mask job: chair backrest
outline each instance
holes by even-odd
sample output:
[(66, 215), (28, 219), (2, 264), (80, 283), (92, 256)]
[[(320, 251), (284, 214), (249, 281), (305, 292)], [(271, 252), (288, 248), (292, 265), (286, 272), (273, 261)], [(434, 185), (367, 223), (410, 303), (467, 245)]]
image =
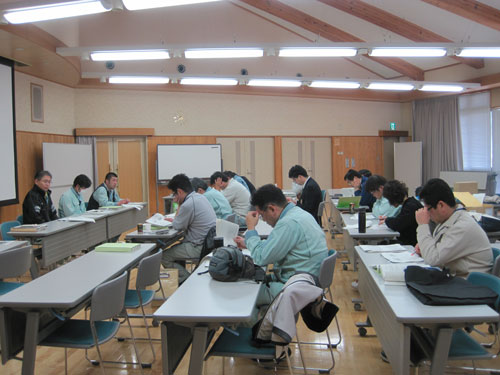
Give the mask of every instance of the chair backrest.
[(162, 255), (162, 251), (161, 249), (154, 254), (144, 258), (139, 263), (137, 272), (136, 281), (136, 289), (144, 289), (148, 286), (155, 284), (159, 280), (160, 274), (160, 270)]
[(17, 277), (22, 275), (27, 272), (31, 265), (31, 246), (27, 245), (27, 246), (10, 250), (0, 252), (0, 279), (5, 278)]
[(317, 215), (320, 219), (322, 217), (324, 212), (325, 206), (325, 202), (324, 201), (320, 202), (320, 203), (318, 207), (318, 211)]
[(214, 239), (216, 235), (216, 226), (215, 226), (211, 228), (210, 229), (205, 237), (199, 259), (200, 261), (207, 255), (215, 248)]
[(488, 287), (499, 295), (495, 303), (495, 309), (500, 312), (500, 278), (491, 274), (479, 272), (471, 272), (467, 278), (468, 281), (476, 285), (480, 285)]
[(15, 238), (7, 234), (10, 230), (13, 227), (21, 225), (22, 224), (18, 221), (9, 221), (1, 224), (0, 226), (2, 238), (5, 241), (10, 241), (15, 240)]
[(23, 215), (18, 215), (20, 216), (17, 216), (16, 220), (22, 225), (24, 223), (23, 220)]
[(493, 260), (493, 266), (491, 272), (493, 275), (500, 277), (500, 257), (497, 255), (500, 255), (500, 249), (493, 247), (492, 246)]
[(117, 315), (123, 311), (124, 307), (125, 295), (127, 287), (127, 270), (118, 277), (109, 281), (103, 283), (94, 289), (91, 301), (91, 310), (90, 319), (92, 322), (102, 320), (109, 319)]
[(226, 220), (231, 222), (234, 223), (238, 224), (238, 215), (233, 213), (233, 214), (228, 215), (225, 219)]
[(332, 284), (337, 254), (336, 250), (329, 250), (329, 256), (325, 258), (322, 262), (320, 267), (319, 282), (321, 288), (326, 289)]

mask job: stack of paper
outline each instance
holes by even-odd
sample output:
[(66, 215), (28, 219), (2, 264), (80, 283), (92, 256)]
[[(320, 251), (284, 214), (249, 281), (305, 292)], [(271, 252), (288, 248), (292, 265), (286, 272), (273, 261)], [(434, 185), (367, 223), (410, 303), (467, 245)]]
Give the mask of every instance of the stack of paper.
[(407, 252), (389, 253), (382, 253), (381, 255), (386, 259), (392, 263), (420, 263), (424, 261), (419, 255), (413, 252), (411, 252), (405, 251)]
[(43, 230), (47, 227), (47, 224), (24, 224), (19, 226), (13, 227), (10, 230), (14, 232), (37, 232)]
[(134, 243), (129, 243), (117, 242), (115, 243), (105, 243), (100, 245), (95, 248), (95, 251), (102, 252), (130, 252), (140, 247), (140, 244)]
[(78, 222), (88, 222), (95, 223), (95, 221), (94, 219), (90, 217), (80, 216), (69, 216), (71, 217), (66, 217), (58, 219), (61, 221)]
[(399, 244), (392, 244), (390, 245), (360, 245), (360, 248), (366, 252), (380, 253), (391, 252), (396, 252), (407, 251), (407, 249), (401, 245)]
[(146, 223), (152, 224), (152, 225), (160, 227), (168, 227), (172, 225), (172, 222), (164, 219), (168, 216), (165, 216), (165, 217), (161, 214), (160, 213), (156, 213), (150, 218), (146, 220)]
[(138, 210), (142, 210), (143, 206), (144, 205), (132, 203), (122, 204), (123, 207), (128, 207), (126, 208), (130, 207), (134, 208)]

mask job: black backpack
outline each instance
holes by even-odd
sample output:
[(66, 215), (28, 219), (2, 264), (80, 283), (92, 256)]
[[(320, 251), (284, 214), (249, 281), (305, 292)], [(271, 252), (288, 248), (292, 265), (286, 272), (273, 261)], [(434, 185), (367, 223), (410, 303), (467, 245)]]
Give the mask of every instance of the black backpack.
[(208, 271), (212, 278), (219, 281), (236, 281), (239, 279), (249, 279), (257, 281), (263, 281), (265, 277), (265, 271), (261, 267), (254, 264), (251, 257), (243, 254), (242, 251), (235, 247), (231, 246), (221, 247), (214, 251), (210, 261)]

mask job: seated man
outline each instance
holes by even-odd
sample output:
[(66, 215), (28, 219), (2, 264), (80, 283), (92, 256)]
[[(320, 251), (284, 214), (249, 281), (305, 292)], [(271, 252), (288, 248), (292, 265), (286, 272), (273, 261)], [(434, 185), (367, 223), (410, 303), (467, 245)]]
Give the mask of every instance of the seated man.
[(52, 176), (50, 172), (44, 170), (37, 172), (34, 178), (34, 185), (31, 190), (27, 193), (23, 202), (23, 224), (39, 224), (58, 219), (56, 208), (54, 206), (51, 199), (51, 190), (49, 190), (52, 178)]
[(121, 205), (129, 202), (129, 199), (121, 199), (116, 191), (116, 187), (118, 182), (118, 178), (117, 174), (113, 172), (108, 172), (105, 177), (105, 180), (102, 184), (98, 186), (91, 196), (89, 200), (87, 209), (90, 210), (105, 206), (112, 206)]
[(250, 208), (250, 194), (248, 190), (241, 184), (232, 178), (230, 178), (221, 172), (215, 172), (210, 179), (211, 184), (216, 186), (218, 190), (222, 192), (230, 204), (232, 209), (234, 213), (244, 218), (248, 212)]
[[(305, 272), (319, 277), (320, 264), (328, 254), (328, 250), (324, 233), (312, 216), (301, 208), (287, 201), (281, 190), (273, 185), (269, 184), (260, 187), (252, 197), (252, 204), (258, 210), (249, 212), (246, 218), (248, 230), (244, 238), (238, 237), (234, 240), (240, 248), (249, 248), (255, 264), (263, 266), (273, 264), (273, 278), (266, 288), (262, 289), (257, 302), (257, 306), (269, 304), (282, 288), (288, 279), (297, 272)], [(254, 229), (261, 215), (263, 220), (274, 228), (266, 240), (262, 240)]]
[(398, 215), (401, 210), (401, 206), (396, 207), (392, 206), (387, 199), (383, 195), (384, 186), (387, 181), (383, 176), (373, 175), (368, 178), (365, 185), (365, 190), (369, 192), (376, 200), (372, 208), (372, 213), (376, 218), (387, 217), (393, 217)]
[(361, 196), (360, 206), (368, 206), (371, 211), (372, 207), (375, 202), (375, 198), (366, 190), (365, 185), (368, 178), (362, 175), (358, 172), (352, 169), (351, 169), (345, 174), (344, 179), (347, 183), (347, 184), (355, 189), (355, 196)]
[(398, 240), (401, 244), (415, 246), (417, 242), (416, 235), (417, 224), (414, 213), (422, 207), (421, 203), (413, 197), (408, 197), (408, 189), (404, 183), (396, 180), (391, 180), (384, 185), (383, 196), (388, 199), (391, 206), (396, 207), (401, 206), (401, 210), (397, 216), (379, 219), (380, 223), (384, 223), (391, 229), (400, 233)]
[(60, 218), (76, 215), (79, 215), (85, 212), (86, 210), (85, 202), (81, 193), (84, 190), (90, 187), (92, 183), (89, 177), (83, 174), (80, 174), (74, 179), (73, 186), (68, 190), (60, 197), (58, 213)]
[(253, 194), (256, 190), (255, 186), (254, 186), (248, 178), (244, 176), (238, 175), (231, 171), (227, 170), (223, 172), (228, 178), (233, 178), (237, 181), (241, 183), (243, 185), (249, 190), (250, 194)]
[(298, 206), (311, 214), (319, 224), (321, 219), (318, 216), (318, 206), (323, 200), (321, 189), (315, 180), (308, 176), (307, 172), (301, 165), (296, 165), (290, 168), (288, 176), (291, 178), (294, 183), (303, 186), (297, 205)]
[(208, 186), (202, 179), (198, 178), (191, 178), (191, 184), (193, 189), (196, 193), (201, 194), (205, 196), (212, 206), (215, 212), (217, 218), (221, 219), (225, 219), (233, 213), (230, 204), (221, 192)]
[[(462, 207), (457, 206), (453, 193), (447, 183), (440, 179), (436, 178), (428, 181), (420, 191), (420, 198), (424, 203), (424, 207), (416, 212), (416, 219), (418, 223), (417, 234), (418, 243), (414, 250), (431, 266), (446, 267), (455, 275), (465, 277), (471, 272), (490, 272), (493, 262), (491, 246), (488, 240), (486, 233)], [(429, 229), (429, 223), (431, 221), (437, 224), (433, 232)]]
[(163, 252), (162, 261), (163, 266), (167, 268), (177, 268), (179, 271), (179, 283), (183, 283), (189, 275), (189, 272), (182, 266), (174, 261), (178, 260), (199, 258), (205, 238), (210, 229), (216, 225), (216, 215), (210, 203), (204, 196), (193, 191), (189, 178), (183, 174), (178, 174), (173, 177), (168, 184), (168, 188), (173, 192), (175, 202), (178, 203), (178, 210), (174, 219), (170, 219), (174, 229), (185, 231), (184, 241), (168, 249)]

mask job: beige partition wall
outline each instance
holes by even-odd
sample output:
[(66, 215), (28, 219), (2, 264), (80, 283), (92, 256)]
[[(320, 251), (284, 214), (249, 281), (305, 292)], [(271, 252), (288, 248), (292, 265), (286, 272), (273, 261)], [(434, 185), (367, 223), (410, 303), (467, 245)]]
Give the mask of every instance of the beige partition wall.
[(282, 137), (282, 144), (283, 181), (283, 189), (291, 189), (291, 181), (288, 177), (288, 172), (291, 166), (297, 164), (301, 165), (307, 170), (308, 174), (316, 180), (322, 189), (327, 189), (331, 187), (332, 181), (331, 146), (331, 137), (320, 138), (322, 137), (314, 138)]
[(222, 144), (222, 150), (223, 166), (224, 170), (231, 170), (237, 174), (246, 176), (256, 187), (269, 183), (275, 183), (274, 178), (274, 139), (271, 137), (248, 138), (218, 137), (216, 142)]

